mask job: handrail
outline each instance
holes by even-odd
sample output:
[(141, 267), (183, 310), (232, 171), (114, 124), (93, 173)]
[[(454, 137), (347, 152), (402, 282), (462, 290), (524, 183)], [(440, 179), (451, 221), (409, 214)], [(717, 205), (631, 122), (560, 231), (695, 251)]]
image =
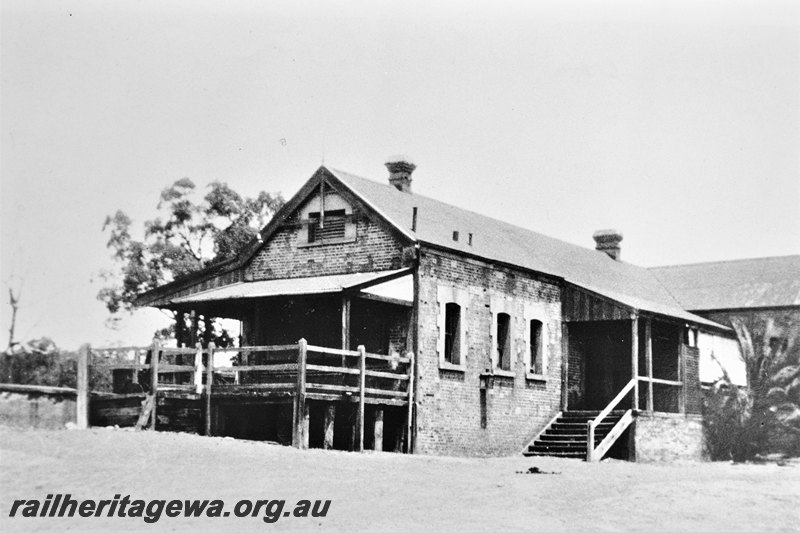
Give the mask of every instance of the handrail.
[(325, 347), (314, 345), (308, 345), (307, 348), (308, 351), (316, 353), (321, 353), (331, 355), (336, 355), (352, 357), (360, 357), (360, 352), (354, 350), (350, 350), (335, 348)]
[(636, 378), (632, 378), (606, 407), (600, 413), (596, 418), (587, 422), (588, 431), (587, 446), (587, 461), (594, 461), (596, 448), (594, 443), (596, 426), (600, 424), (633, 388), (637, 385), (638, 381)]
[[(199, 344), (195, 347), (168, 348), (156, 344), (146, 347), (114, 347), (91, 350), (97, 355), (112, 352), (135, 352), (134, 360), (114, 361), (102, 360), (89, 365), (99, 370), (127, 370), (137, 375), (139, 371), (149, 370), (157, 376), (168, 374), (194, 374), (194, 384), (197, 394), (210, 395), (210, 381), (215, 373), (236, 373), (237, 383), (231, 384), (218, 383), (214, 386), (226, 391), (263, 386), (264, 388), (283, 387), (281, 383), (256, 383), (238, 384), (239, 373), (267, 372), (279, 377), (302, 372), (307, 375), (306, 379), (314, 381), (314, 375), (336, 374), (359, 376), (359, 382), (369, 378), (409, 384), (403, 390), (363, 387), (365, 393), (372, 395), (385, 395), (410, 398), (413, 393), (413, 355), (410, 351), (402, 357), (398, 354), (386, 355), (366, 352), (361, 346), (356, 351), (310, 345), (303, 341), (295, 344), (233, 347), (218, 348), (211, 343), (205, 348)], [(362, 363), (355, 367), (329, 365), (323, 362), (309, 363), (305, 361), (301, 368), (296, 359), (290, 362), (278, 361), (265, 361), (259, 364), (215, 363), (214, 356), (221, 354), (239, 354), (243, 356), (256, 352), (283, 352), (300, 350), (302, 344), (307, 353), (350, 356), (360, 359)], [(166, 361), (166, 357), (180, 355), (196, 355), (193, 363), (175, 364)], [(159, 388), (166, 390), (192, 388), (189, 384), (178, 383), (170, 384), (159, 381)], [(146, 353), (151, 354), (150, 361), (144, 364), (140, 358)], [(352, 389), (340, 392), (353, 392), (361, 394), (361, 384)], [(308, 383), (308, 387), (332, 384)], [(364, 363), (370, 360), (383, 363), (371, 365)], [(151, 376), (151, 389), (155, 379)]]
[(591, 459), (587, 458), (587, 461), (592, 461), (601, 459), (606, 454), (613, 444), (625, 430), (633, 421), (633, 409), (628, 409), (610, 431), (603, 440), (594, 450)]
[(661, 379), (657, 378), (651, 378), (644, 376), (639, 376), (638, 379), (639, 381), (647, 383), (648, 382), (652, 382), (655, 384), (659, 384), (671, 386), (683, 386), (683, 381), (678, 381)]
[(189, 372), (194, 373), (196, 369), (195, 365), (180, 365), (164, 364), (160, 364), (158, 371), (160, 374), (173, 373), (185, 373)]
[(197, 352), (197, 348), (185, 347), (174, 348), (168, 347), (170, 348), (160, 347), (159, 350), (162, 356), (177, 355), (188, 355), (193, 354)]
[[(330, 355), (336, 355), (348, 357), (361, 357), (361, 353), (356, 350), (349, 350), (334, 348), (323, 347), (314, 345), (308, 345), (306, 349), (310, 352), (319, 353)], [(412, 360), (407, 357), (377, 354), (368, 352), (364, 352), (364, 358), (371, 359), (402, 363), (408, 363)]]
[(228, 347), (221, 348), (219, 347), (215, 347), (215, 353), (224, 353), (231, 352), (229, 353), (246, 352), (261, 352), (282, 351), (297, 350), (299, 345), (296, 342), (295, 344), (275, 345), (252, 346)]
[(142, 351), (148, 351), (152, 349), (152, 345), (144, 346), (135, 346), (131, 346), (109, 347), (91, 347), (90, 350), (92, 352), (119, 352)]
[(103, 364), (95, 364), (89, 365), (94, 369), (122, 370), (126, 369), (129, 370), (142, 370), (151, 368), (149, 363), (105, 363)]
[(214, 366), (213, 369), (216, 372), (236, 372), (259, 371), (278, 371), (297, 370), (298, 366), (297, 363), (288, 363), (284, 364), (260, 365), (225, 366)]

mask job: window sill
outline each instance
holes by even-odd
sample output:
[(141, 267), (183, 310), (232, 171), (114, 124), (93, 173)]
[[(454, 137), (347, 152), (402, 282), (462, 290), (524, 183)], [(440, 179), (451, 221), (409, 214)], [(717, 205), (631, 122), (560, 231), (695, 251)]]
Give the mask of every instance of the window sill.
[(538, 374), (529, 372), (527, 373), (526, 374), (526, 379), (530, 381), (547, 382), (548, 380), (546, 376), (542, 374)]
[(298, 243), (297, 246), (299, 248), (307, 248), (324, 246), (329, 245), (352, 243), (356, 241), (356, 238), (343, 238), (341, 239), (335, 239), (318, 242), (306, 243)]
[(517, 375), (515, 372), (511, 370), (504, 370), (496, 368), (491, 372), (495, 376), (513, 378)]
[(467, 371), (464, 364), (458, 365), (440, 361), (439, 365), (439, 369), (442, 370), (461, 372)]

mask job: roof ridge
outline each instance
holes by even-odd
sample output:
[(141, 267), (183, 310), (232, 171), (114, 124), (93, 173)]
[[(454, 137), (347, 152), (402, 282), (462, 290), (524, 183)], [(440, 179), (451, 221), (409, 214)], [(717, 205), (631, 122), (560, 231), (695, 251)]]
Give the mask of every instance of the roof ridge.
[(704, 266), (741, 262), (750, 262), (771, 260), (778, 259), (800, 259), (800, 254), (786, 254), (788, 255), (773, 256), (742, 258), (700, 262), (664, 265), (649, 267), (643, 267), (649, 270), (654, 270), (684, 267)]
[[(433, 197), (415, 193), (401, 193), (404, 194), (409, 194), (413, 197), (417, 197), (453, 208), (459, 209), (470, 214), (474, 215), (511, 227), (532, 233), (537, 235), (581, 250), (586, 252), (606, 254), (597, 250), (542, 233), (523, 226), (519, 225), (475, 211), (471, 209), (452, 204)], [(330, 171), (370, 182), (378, 186), (382, 186), (388, 190), (396, 190), (391, 184), (385, 183), (349, 172), (326, 167)], [(615, 259), (615, 263), (648, 270), (648, 268), (624, 261)]]

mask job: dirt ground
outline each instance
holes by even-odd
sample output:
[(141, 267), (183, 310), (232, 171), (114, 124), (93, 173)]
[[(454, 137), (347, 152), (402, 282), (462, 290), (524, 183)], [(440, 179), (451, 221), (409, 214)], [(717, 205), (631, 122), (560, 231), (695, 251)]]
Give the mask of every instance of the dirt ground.
[[(312, 450), (302, 451), (267, 443), (169, 433), (134, 432), (121, 430), (53, 431), (0, 428), (0, 530), (153, 531), (460, 531), (800, 531), (800, 465), (701, 463), (650, 465), (611, 461), (594, 464), (553, 458), (453, 458)], [(269, 524), (258, 517), (170, 518), (163, 516), (151, 525), (138, 518), (9, 518), (9, 512), (14, 499), (43, 499), (50, 493), (70, 493), (74, 499), (112, 499), (115, 494), (130, 495), (132, 499), (222, 499), (228, 511), (241, 499), (284, 499), (291, 510), (298, 499), (332, 500), (326, 517), (286, 517)], [(533, 466), (548, 474), (523, 474)]]

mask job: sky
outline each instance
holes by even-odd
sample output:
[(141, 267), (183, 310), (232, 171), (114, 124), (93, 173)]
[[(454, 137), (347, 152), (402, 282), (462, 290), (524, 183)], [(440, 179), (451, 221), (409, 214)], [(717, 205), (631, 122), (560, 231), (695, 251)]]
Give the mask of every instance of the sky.
[(0, 125), (2, 132), (0, 170), (0, 278), (3, 282), (1, 324), (5, 334), (11, 321), (6, 286), (21, 290), (16, 339), (52, 337), (59, 346), (145, 344), (167, 317), (148, 309), (125, 318), (117, 330), (106, 327), (107, 311), (95, 297), (102, 284), (97, 273), (113, 266), (102, 228), (105, 216), (123, 209), (138, 223), (155, 216), (159, 191), (184, 176), (202, 187), (217, 179), (248, 195), (264, 190), (292, 196), (321, 164), (381, 181), (388, 177), (383, 164), (394, 153), (408, 154), (416, 164), (413, 191), (590, 248), (593, 231), (607, 227), (623, 231), (622, 258), (641, 267), (800, 253), (800, 2), (575, 2), (388, 2), (266, 2), (4, 0), (0, 6)]

